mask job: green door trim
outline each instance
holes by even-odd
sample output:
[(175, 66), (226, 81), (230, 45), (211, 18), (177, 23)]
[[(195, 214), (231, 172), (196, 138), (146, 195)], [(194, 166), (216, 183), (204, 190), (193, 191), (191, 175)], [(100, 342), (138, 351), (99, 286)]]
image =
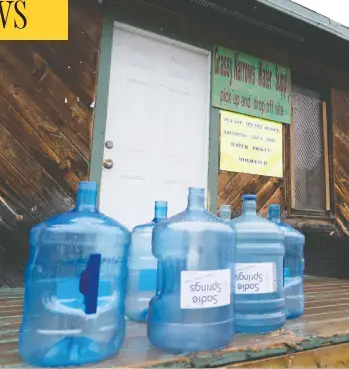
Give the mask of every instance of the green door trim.
[[(97, 182), (100, 187), (103, 165), (104, 147), (108, 105), (110, 75), (112, 54), (114, 21), (128, 24), (135, 27), (142, 28), (137, 25), (128, 22), (120, 18), (113, 8), (107, 5), (103, 5), (102, 14), (103, 17), (102, 26), (98, 73), (93, 132), (91, 156), (91, 163), (89, 180)], [(208, 169), (207, 195), (209, 211), (215, 214), (217, 213), (218, 166), (219, 132), (219, 111), (210, 107), (209, 138)], [(213, 44), (208, 47), (203, 47), (198, 41), (197, 45), (182, 39), (178, 39), (178, 41), (210, 51), (212, 56), (213, 48)], [(154, 31), (154, 25), (149, 25), (149, 29), (143, 28), (145, 30), (167, 37), (174, 38), (173, 35), (167, 34), (160, 29)]]
[(209, 149), (208, 176), (208, 197), (209, 201), (208, 205), (208, 209), (211, 213), (216, 214), (218, 207), (218, 184), (219, 162), (219, 140), (220, 134), (219, 129), (220, 125), (219, 122), (220, 116), (219, 109), (213, 108), (210, 101), (211, 110), (210, 110), (209, 145)]
[(97, 182), (100, 188), (103, 165), (104, 147), (106, 126), (108, 105), (110, 75), (112, 51), (114, 22), (114, 18), (112, 14), (108, 13), (103, 6), (102, 15), (102, 24), (100, 48), (99, 59), (97, 83), (97, 89), (95, 99), (95, 107), (92, 142), (90, 171), (89, 180)]

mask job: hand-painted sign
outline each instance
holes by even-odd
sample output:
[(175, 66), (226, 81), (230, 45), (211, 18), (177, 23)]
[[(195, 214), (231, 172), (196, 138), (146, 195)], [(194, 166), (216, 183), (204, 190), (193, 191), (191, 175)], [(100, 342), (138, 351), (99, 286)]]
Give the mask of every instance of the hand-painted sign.
[(220, 143), (220, 170), (253, 174), (277, 177), (283, 177), (282, 129), (284, 127), (279, 123), (235, 113), (225, 111), (221, 111), (220, 126), (221, 124)]
[(217, 46), (215, 46), (213, 57), (212, 105), (216, 107), (248, 115), (271, 120), (283, 123), (291, 124), (291, 73), (289, 69), (249, 55)]

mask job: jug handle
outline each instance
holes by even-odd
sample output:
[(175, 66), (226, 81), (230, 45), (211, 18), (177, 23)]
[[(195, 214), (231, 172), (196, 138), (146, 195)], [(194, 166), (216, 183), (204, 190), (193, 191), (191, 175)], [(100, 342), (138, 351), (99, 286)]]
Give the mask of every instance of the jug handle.
[(80, 292), (84, 295), (85, 313), (88, 314), (95, 314), (97, 311), (98, 295), (100, 272), (101, 258), (101, 254), (91, 254), (87, 263), (86, 269), (81, 273), (79, 287)]

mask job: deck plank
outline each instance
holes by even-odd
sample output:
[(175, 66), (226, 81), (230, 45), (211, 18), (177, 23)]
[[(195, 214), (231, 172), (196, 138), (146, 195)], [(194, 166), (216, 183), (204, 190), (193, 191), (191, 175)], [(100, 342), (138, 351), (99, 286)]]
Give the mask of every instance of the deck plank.
[[(93, 365), (97, 368), (114, 367), (122, 368), (169, 367), (224, 367), (234, 365), (238, 363), (255, 362), (255, 360), (268, 360), (272, 357), (288, 357), (287, 355), (314, 351), (332, 345), (349, 343), (349, 281), (324, 278), (318, 278), (314, 279), (307, 277), (305, 282), (306, 300), (306, 311), (303, 317), (288, 321), (282, 329), (265, 335), (237, 335), (231, 344), (221, 350), (203, 353), (187, 355), (173, 355), (151, 347), (146, 336), (146, 325), (132, 322), (127, 322), (127, 331), (125, 341), (119, 355), (112, 359)], [(21, 309), (23, 297), (23, 289), (7, 289), (0, 292), (0, 367), (5, 368), (25, 366), (18, 357), (17, 339), (21, 316)]]
[(349, 344), (342, 344), (334, 346), (324, 347), (318, 349), (305, 351), (297, 354), (298, 355), (291, 354), (259, 360), (248, 361), (248, 362), (229, 365), (224, 368), (248, 368), (255, 369), (259, 368), (263, 369), (265, 368), (284, 369), (312, 368), (349, 368)]

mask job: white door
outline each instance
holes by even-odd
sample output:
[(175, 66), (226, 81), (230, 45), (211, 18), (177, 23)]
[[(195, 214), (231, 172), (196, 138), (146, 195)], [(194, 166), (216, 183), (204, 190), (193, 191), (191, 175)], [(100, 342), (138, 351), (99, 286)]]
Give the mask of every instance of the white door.
[(115, 163), (111, 169), (103, 168), (101, 184), (100, 203), (100, 210), (130, 228), (154, 219), (154, 200), (167, 200), (169, 205), (169, 216), (176, 214), (186, 208), (188, 186), (207, 187), (209, 120), (210, 53), (172, 40), (120, 24), (115, 24), (114, 30), (107, 121), (105, 141), (112, 141), (114, 145), (112, 149), (104, 148), (104, 159), (110, 159)]

